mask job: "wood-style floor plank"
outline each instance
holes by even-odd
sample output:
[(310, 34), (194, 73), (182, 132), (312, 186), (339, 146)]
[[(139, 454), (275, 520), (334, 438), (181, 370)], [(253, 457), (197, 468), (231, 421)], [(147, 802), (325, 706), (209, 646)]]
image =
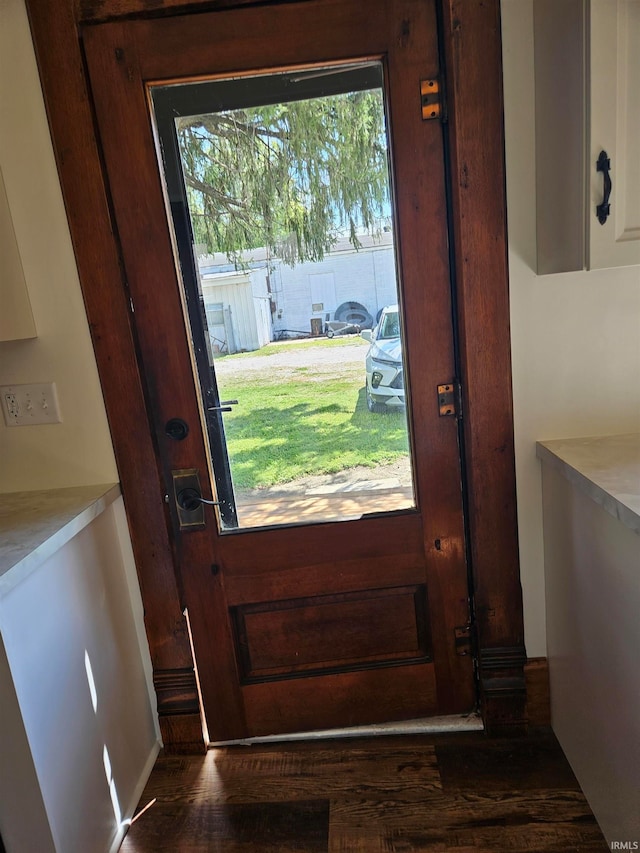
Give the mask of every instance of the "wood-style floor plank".
[(211, 749), (206, 756), (160, 757), (142, 797), (140, 809), (155, 798), (155, 803), (134, 822), (121, 848), (124, 853), (344, 853), (491, 853), (504, 850), (514, 853), (570, 853), (576, 851), (604, 851), (609, 849), (569, 766), (552, 734), (546, 729), (523, 739), (489, 740), (481, 733), (429, 736), (389, 737)]
[(336, 853), (347, 851), (364, 851), (368, 853), (404, 851), (458, 851), (464, 849), (482, 850), (533, 851), (600, 850), (607, 849), (599, 829), (581, 792), (573, 791), (527, 792), (473, 794), (446, 796), (424, 803), (373, 800), (332, 802), (331, 809), (329, 852)]
[(436, 743), (437, 763), (444, 788), (451, 791), (473, 788), (480, 788), (484, 790), (504, 790), (505, 780), (509, 780), (510, 787), (523, 790), (544, 788), (579, 789), (576, 779), (556, 740), (550, 737), (532, 737), (524, 739), (503, 739), (495, 740), (483, 739), (479, 744), (477, 738), (463, 733), (458, 740), (444, 740), (440, 743)]
[(300, 745), (274, 748), (244, 747), (210, 750), (205, 760), (199, 756), (164, 758), (161, 772), (154, 774), (145, 792), (148, 800), (156, 797), (166, 802), (217, 803), (283, 802), (332, 797), (377, 795), (382, 790), (389, 796), (398, 793), (415, 800), (421, 800), (442, 790), (433, 744), (429, 744), (416, 751), (416, 746), (401, 742), (394, 746), (378, 741), (373, 750), (343, 740), (337, 748), (320, 747), (300, 749)]
[(184, 850), (190, 853), (205, 853), (209, 851), (253, 853), (326, 853), (328, 843), (329, 801), (300, 801), (293, 803), (229, 804), (224, 806), (202, 802), (196, 810), (188, 804), (175, 803), (165, 804), (161, 807), (162, 821), (149, 822), (145, 830), (144, 846), (138, 847), (131, 833), (122, 850), (152, 850), (156, 853), (179, 853)]

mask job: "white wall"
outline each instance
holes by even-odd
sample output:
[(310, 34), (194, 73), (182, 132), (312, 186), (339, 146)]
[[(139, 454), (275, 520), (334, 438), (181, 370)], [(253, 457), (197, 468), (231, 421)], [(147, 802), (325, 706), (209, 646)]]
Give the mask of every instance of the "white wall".
[(0, 492), (110, 482), (118, 479), (62, 198), (23, 0), (0, 0), (0, 164), (38, 336), (35, 340), (0, 342), (0, 385), (56, 381), (63, 423), (8, 429), (0, 416)]
[[(8, 853), (31, 851), (65, 853), (106, 853), (122, 831), (124, 819), (131, 817), (156, 756), (159, 739), (151, 693), (150, 661), (142, 626), (142, 606), (126, 526), (121, 497), (75, 537), (0, 599), (0, 630), (6, 658), (0, 659), (0, 692), (3, 706), (0, 734), (0, 756), (12, 759), (0, 766), (0, 828)], [(108, 754), (109, 778), (105, 769), (105, 749)]]
[(40, 853), (55, 853), (55, 847), (31, 752), (4, 645), (0, 633), (0, 694), (2, 726), (0, 730), (0, 835), (7, 851), (36, 850)]
[(542, 276), (535, 275), (535, 186), (533, 38), (532, 0), (502, 0), (511, 316), (519, 531), (527, 649), (529, 656), (546, 656), (541, 477), (535, 451), (535, 440), (640, 431), (640, 267)]
[[(201, 277), (201, 288), (205, 307), (210, 313), (212, 305), (223, 305), (223, 310), (229, 311), (234, 342), (229, 341), (229, 332), (225, 328), (226, 352), (255, 351), (270, 341), (270, 325), (265, 329), (258, 299), (255, 294), (258, 284), (254, 284), (254, 276), (263, 281), (263, 287), (266, 292), (265, 272), (262, 270), (255, 273), (231, 273), (227, 275), (205, 276)], [(211, 342), (217, 345), (221, 339), (222, 332), (221, 327), (210, 324), (209, 333), (217, 339)], [(268, 302), (266, 295), (263, 301)], [(208, 321), (212, 322), (209, 314)]]
[[(0, 717), (0, 827), (8, 852), (106, 853), (121, 828), (113, 807), (103, 761), (104, 746), (108, 751), (122, 815), (131, 815), (154, 759), (158, 738), (141, 601), (122, 500), (118, 501), (0, 603)], [(0, 385), (56, 381), (63, 420), (61, 424), (8, 429), (0, 415), (0, 492), (115, 482), (118, 478), (52, 147), (23, 0), (0, 0), (0, 160), (12, 222), (38, 335), (34, 340), (0, 342)], [(94, 711), (85, 669), (85, 650), (90, 658), (99, 698)]]
[(253, 305), (256, 322), (256, 331), (258, 348), (265, 346), (273, 339), (273, 327), (271, 307), (271, 297), (268, 289), (267, 276), (267, 268), (256, 270), (252, 270), (249, 274), (253, 297)]
[[(378, 312), (383, 306), (398, 302), (394, 248), (387, 245), (380, 248), (372, 248), (368, 245), (358, 251), (347, 251), (343, 250), (325, 255), (322, 261), (301, 263), (292, 268), (282, 262), (276, 264), (271, 278), (278, 310), (274, 318), (274, 328), (310, 332), (310, 318), (319, 316), (324, 322), (327, 312), (334, 320), (334, 312), (344, 302), (356, 301), (363, 305), (375, 320)], [(335, 303), (325, 306), (322, 311), (312, 312), (312, 296), (311, 277), (318, 274), (333, 275), (335, 284)], [(390, 240), (386, 233), (383, 238)]]

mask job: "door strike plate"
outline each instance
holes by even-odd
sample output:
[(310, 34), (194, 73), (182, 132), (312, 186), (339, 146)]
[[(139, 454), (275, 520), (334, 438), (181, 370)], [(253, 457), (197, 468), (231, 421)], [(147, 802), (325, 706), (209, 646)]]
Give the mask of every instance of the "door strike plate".
[(200, 496), (201, 490), (199, 481), (198, 468), (175, 470), (171, 471), (173, 483), (174, 498), (179, 524), (179, 528), (181, 532), (197, 530), (205, 528), (204, 504), (195, 501), (191, 503), (179, 499), (180, 494), (188, 490)]

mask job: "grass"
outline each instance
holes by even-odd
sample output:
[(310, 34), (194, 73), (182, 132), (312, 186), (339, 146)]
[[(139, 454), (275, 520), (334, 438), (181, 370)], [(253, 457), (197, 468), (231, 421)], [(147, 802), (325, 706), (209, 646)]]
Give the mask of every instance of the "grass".
[(276, 342), (255, 351), (237, 353), (232, 355), (224, 354), (216, 354), (216, 360), (241, 360), (248, 357), (263, 357), (267, 358), (283, 351), (292, 351), (341, 347), (346, 345), (367, 347), (369, 343), (358, 335), (338, 336), (331, 339), (325, 337), (288, 341)]
[[(373, 467), (394, 461), (408, 454), (408, 443), (404, 411), (391, 411), (387, 414), (371, 414), (364, 399), (364, 366), (325, 366), (321, 372), (305, 367), (270, 369), (257, 379), (255, 373), (240, 377), (228, 377), (221, 385), (221, 393), (225, 399), (238, 399), (238, 404), (225, 418), (225, 430), (235, 486), (241, 489), (263, 488), (291, 481), (307, 475), (334, 473), (357, 466)], [(278, 344), (277, 349), (306, 348), (310, 342)], [(341, 345), (334, 339), (323, 341), (324, 345)], [(224, 359), (242, 359), (242, 354)]]

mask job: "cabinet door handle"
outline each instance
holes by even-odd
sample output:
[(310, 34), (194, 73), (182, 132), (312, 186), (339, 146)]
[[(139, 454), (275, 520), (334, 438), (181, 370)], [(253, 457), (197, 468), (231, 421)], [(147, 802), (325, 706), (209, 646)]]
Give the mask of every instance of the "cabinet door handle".
[(602, 203), (596, 206), (596, 212), (598, 220), (601, 225), (605, 224), (610, 214), (610, 199), (612, 188), (612, 183), (610, 175), (611, 163), (606, 151), (602, 150), (599, 155), (596, 165), (597, 172), (603, 172), (604, 178), (604, 182), (603, 199)]

